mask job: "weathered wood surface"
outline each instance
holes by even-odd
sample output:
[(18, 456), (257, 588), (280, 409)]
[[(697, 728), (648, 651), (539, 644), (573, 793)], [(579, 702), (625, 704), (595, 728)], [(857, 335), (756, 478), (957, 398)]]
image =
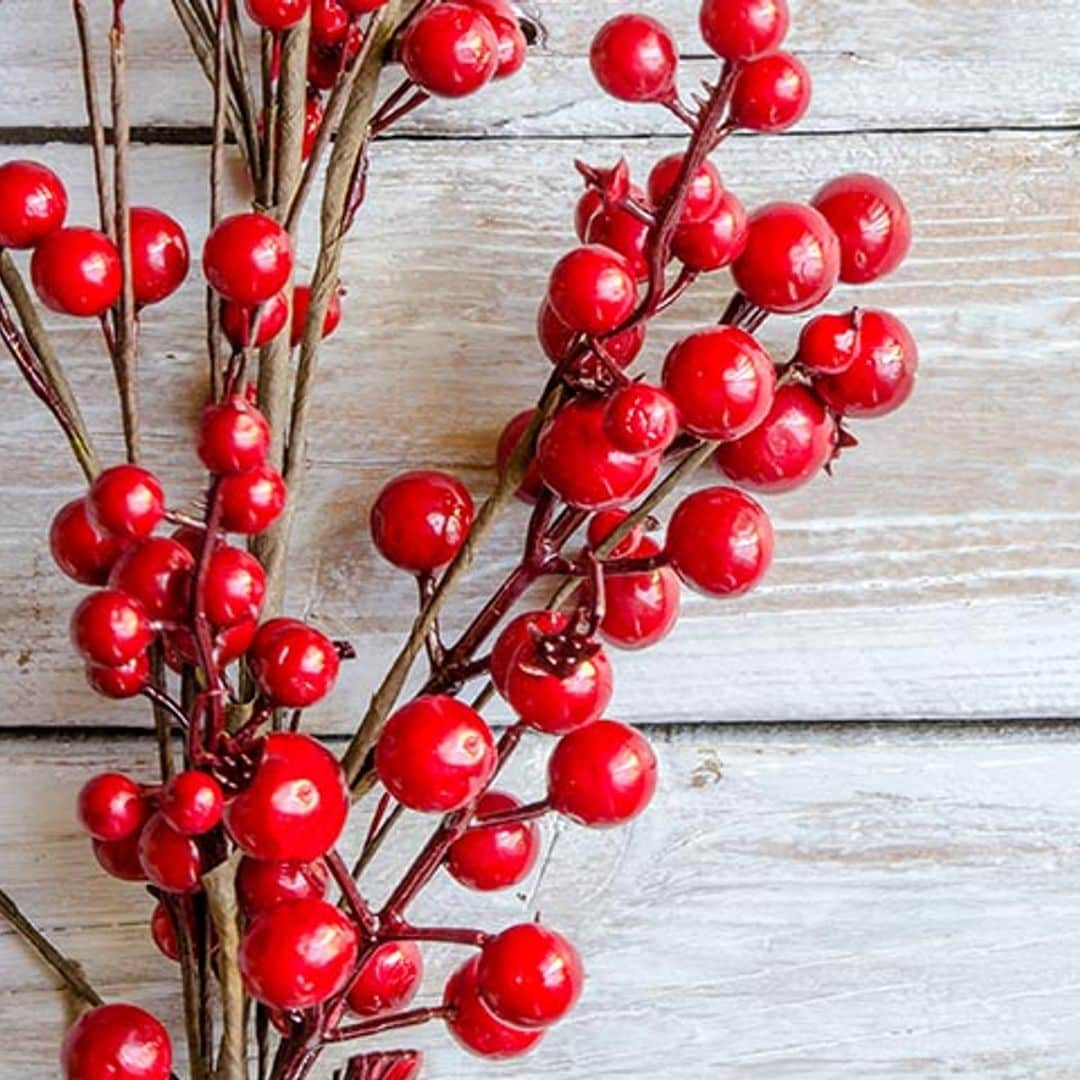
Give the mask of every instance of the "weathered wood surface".
[[(578, 1012), (525, 1061), (485, 1067), (457, 1052), (443, 1031), (425, 1030), (408, 1041), (429, 1051), (432, 1078), (663, 1077), (667, 1080), (883, 1077), (1074, 1078), (1080, 1056), (1077, 968), (1080, 734), (1074, 730), (937, 729), (923, 726), (877, 730), (690, 729), (656, 736), (664, 779), (652, 809), (630, 829), (603, 833), (562, 826), (550, 866), (518, 896), (478, 897), (440, 877), (417, 907), (417, 917), (438, 916), (449, 904), (460, 922), (498, 927), (537, 912), (580, 944), (589, 975)], [(99, 874), (70, 817), (74, 787), (94, 770), (113, 764), (152, 775), (154, 757), (148, 740), (8, 741), (1, 750), (0, 880), (65, 949), (84, 961), (88, 976), (107, 997), (138, 1001), (159, 1011), (179, 1037), (173, 967), (154, 952), (146, 933), (150, 899)], [(52, 1078), (53, 1043), (60, 1031), (63, 1003), (46, 976), (11, 935), (0, 935), (0, 1076), (22, 1080)], [(506, 778), (518, 791), (536, 791), (543, 744), (531, 741)], [(457, 951), (434, 950), (422, 1000), (433, 1001)], [(406, 824), (407, 848), (419, 845), (423, 822), (414, 816)], [(376, 896), (386, 886), (390, 864), (372, 877)]]

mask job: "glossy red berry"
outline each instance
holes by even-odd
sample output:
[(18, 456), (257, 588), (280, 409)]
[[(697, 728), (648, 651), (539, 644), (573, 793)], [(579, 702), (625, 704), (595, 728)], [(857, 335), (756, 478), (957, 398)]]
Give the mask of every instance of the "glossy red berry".
[(590, 50), (590, 62), (595, 79), (605, 91), (617, 99), (634, 102), (669, 102), (676, 93), (677, 50), (670, 32), (658, 21), (642, 14), (625, 13), (615, 16), (603, 25), (593, 39)]
[(286, 498), (285, 483), (279, 471), (269, 464), (264, 464), (256, 468), (226, 476), (220, 480), (219, 493), (221, 508), (220, 524), (225, 531), (245, 535), (257, 534), (266, 530), (280, 515), (284, 509)]
[(248, 347), (261, 348), (275, 339), (284, 327), (289, 318), (289, 304), (285, 292), (278, 292), (256, 308), (224, 300), (221, 307), (221, 322), (223, 332), (234, 349), (240, 350)]
[(494, 78), (503, 79), (517, 72), (524, 64), (527, 52), (527, 41), (512, 7), (506, 0), (461, 0), (468, 6), (480, 12), (489, 22), (496, 35), (498, 43), (498, 65)]
[(348, 69), (358, 55), (363, 42), (363, 30), (354, 20), (348, 28), (344, 37), (339, 43), (331, 47), (321, 47), (314, 40), (309, 50), (307, 72), (309, 90), (320, 91), (329, 91), (334, 87), (342, 73)]
[(261, 611), (266, 590), (266, 576), (262, 566), (256, 558), (242, 549), (222, 544), (210, 557), (205, 576), (202, 596), (205, 613), (215, 627), (227, 627), (257, 619)]
[(911, 222), (907, 208), (897, 191), (883, 179), (869, 174), (851, 173), (836, 178), (825, 185), (815, 195), (811, 202), (824, 216), (839, 238), (841, 258), (840, 277), (845, 282), (861, 284), (873, 281), (895, 270), (907, 255), (911, 241)]
[(135, 302), (140, 307), (161, 302), (176, 291), (186, 278), (190, 263), (189, 247), (183, 228), (173, 218), (161, 211), (150, 207), (132, 207), (130, 213), (130, 240), (132, 260), (132, 279)]
[(68, 201), (65, 187), (57, 174), (42, 164), (27, 160), (11, 160), (0, 165), (0, 248), (23, 249), (33, 247), (62, 226), (67, 212)]
[(624, 257), (611, 249), (593, 244), (577, 248), (564, 255), (556, 264), (549, 279), (548, 299), (554, 314), (568, 327), (575, 331), (593, 335), (603, 335), (615, 330), (633, 311), (637, 298), (637, 288), (633, 269)]
[(719, 57), (733, 61), (748, 60), (774, 50), (787, 34), (790, 18), (786, 0), (704, 0), (701, 6), (699, 24), (704, 41)]
[(140, 539), (152, 533), (164, 516), (165, 504), (163, 489), (155, 476), (139, 466), (124, 464), (104, 470), (95, 480), (88, 491), (87, 506), (91, 521), (101, 531), (112, 536), (130, 539)]
[(378, 946), (364, 961), (347, 995), (348, 1006), (353, 1012), (366, 1017), (374, 1017), (403, 1009), (411, 1003), (419, 989), (423, 974), (423, 960), (418, 946), (413, 941), (388, 941)]
[(105, 589), (91, 593), (75, 609), (71, 622), (71, 639), (76, 648), (83, 657), (92, 663), (113, 667), (124, 665), (144, 651), (153, 639), (154, 633), (142, 604), (118, 590)]
[(311, 0), (245, 0), (245, 6), (250, 17), (258, 25), (265, 29), (278, 32), (291, 28), (301, 21), (307, 13), (311, 5)]
[(33, 285), (41, 301), (52, 311), (79, 317), (101, 316), (119, 300), (122, 283), (121, 259), (115, 245), (101, 231), (83, 227), (67, 227), (52, 231), (40, 241), (34, 250), (30, 268)]
[[(698, 167), (691, 180), (679, 221), (683, 225), (707, 220), (719, 210), (724, 189), (720, 174), (710, 161), (706, 160)], [(659, 208), (663, 206), (671, 194), (682, 172), (684, 155), (679, 152), (663, 158), (654, 165), (648, 177), (647, 190), (650, 203)]]
[(455, 98), (473, 93), (493, 78), (499, 65), (499, 42), (495, 31), (486, 17), (466, 4), (447, 1), (424, 10), (408, 24), (401, 42), (401, 60), (409, 77), (425, 90), (436, 96)]
[(629, 454), (612, 445), (604, 430), (606, 403), (599, 399), (576, 398), (560, 409), (542, 430), (538, 439), (536, 456), (543, 482), (563, 500), (576, 507), (595, 510), (614, 507), (631, 499), (650, 484), (659, 467), (660, 456)]
[(771, 203), (759, 209), (751, 216), (748, 240), (743, 252), (731, 267), (735, 283), (750, 301), (770, 311), (788, 314), (801, 312), (817, 305), (830, 293), (838, 278), (840, 261), (839, 242), (825, 218), (812, 207), (789, 203)]
[(167, 892), (183, 894), (194, 892), (200, 888), (200, 879), (204, 869), (203, 861), (197, 842), (192, 838), (177, 831), (162, 812), (153, 814), (141, 831), (139, 845), (139, 859), (147, 879), (154, 885)]
[[(449, 873), (462, 885), (480, 891), (493, 891), (517, 885), (529, 875), (539, 855), (540, 841), (539, 830), (534, 822), (523, 822), (472, 826), (454, 841), (447, 853), (446, 866)], [(503, 792), (488, 791), (477, 801), (476, 816), (516, 809), (522, 805), (519, 800)]]
[(680, 225), (676, 230), (672, 244), (672, 254), (689, 269), (701, 272), (713, 271), (727, 266), (743, 252), (749, 235), (749, 221), (743, 205), (733, 193), (725, 190), (715, 211), (703, 221)]
[(776, 379), (772, 359), (763, 347), (748, 333), (735, 327), (719, 326), (695, 332), (675, 344), (665, 358), (662, 375), (663, 386), (676, 405), (682, 425), (692, 433), (709, 439), (728, 440), (736, 438), (757, 426), (768, 412), (774, 395)]
[(789, 491), (811, 480), (832, 459), (837, 443), (837, 426), (832, 416), (815, 393), (798, 384), (786, 384), (778, 390), (770, 413), (757, 428), (735, 441), (719, 447), (714, 459), (718, 468), (735, 483), (755, 491), (777, 493)]
[(477, 973), (478, 992), (495, 1016), (517, 1027), (528, 1029), (544, 1028), (563, 1018), (578, 1000), (584, 980), (582, 964), (575, 948), (561, 935), (533, 921), (509, 927), (488, 940), (481, 951)]
[(59, 510), (51, 523), (49, 540), (51, 554), (62, 572), (76, 581), (88, 585), (104, 585), (116, 561), (124, 550), (124, 542), (100, 530), (90, 518), (86, 498), (79, 498), (68, 503)]
[(523, 612), (506, 624), (496, 641), (491, 654), (490, 673), (492, 681), (499, 693), (505, 696), (508, 678), (514, 658), (522, 646), (531, 639), (534, 634), (555, 634), (565, 629), (569, 621), (568, 617), (562, 612), (543, 610)]
[(686, 583), (706, 594), (720, 596), (740, 595), (750, 590), (763, 578), (771, 563), (774, 545), (773, 529), (766, 513), (756, 501), (734, 488), (719, 486), (699, 490), (683, 500), (672, 515), (667, 530), (666, 549), (674, 569)]
[(172, 1049), (170, 1039), (163, 1025), (148, 1012), (129, 1004), (109, 1004), (97, 1007), (83, 1014), (67, 1032), (61, 1052), (61, 1062), (65, 1080), (169, 1080), (172, 1067)]
[(250, 921), (278, 904), (288, 900), (305, 899), (323, 899), (328, 885), (328, 872), (323, 862), (289, 862), (257, 860), (245, 855), (239, 863), (236, 879), (237, 894), (242, 912)]
[(671, 444), (679, 432), (679, 415), (674, 402), (665, 390), (638, 381), (616, 390), (608, 400), (604, 418), (604, 433), (617, 449), (634, 454), (648, 454), (664, 452)]
[(856, 357), (850, 366), (840, 373), (815, 379), (814, 388), (832, 409), (845, 416), (860, 417), (875, 417), (885, 415), (900, 407), (910, 396), (914, 388), (918, 366), (918, 349), (913, 337), (905, 325), (893, 315), (884, 311), (865, 309), (859, 311), (859, 331)]
[[(531, 409), (517, 414), (504, 427), (499, 437), (496, 450), (496, 468), (501, 473), (506, 469), (517, 446), (531, 423), (535, 410)], [(531, 458), (516, 494), (518, 498), (527, 503), (534, 503), (544, 487), (535, 458)]]
[(452, 561), (465, 541), (473, 522), (474, 510), (472, 499), (463, 485), (450, 475), (432, 470), (417, 470), (398, 475), (382, 488), (371, 510), (370, 525), (374, 544), (384, 558), (399, 568), (417, 573), (436, 571)]
[(473, 957), (460, 967), (447, 982), (442, 1000), (449, 1010), (446, 1020), (448, 1030), (461, 1047), (478, 1056), (495, 1059), (516, 1057), (525, 1054), (537, 1044), (544, 1035), (541, 1030), (526, 1030), (507, 1024), (494, 1015), (479, 995), (477, 976), (480, 957)]
[(317, 47), (328, 48), (339, 44), (344, 40), (349, 28), (350, 12), (337, 0), (311, 0), (311, 24), (310, 31), (312, 43)]
[(103, 870), (109, 875), (119, 880), (134, 882), (141, 882), (147, 880), (139, 858), (139, 844), (141, 833), (140, 829), (120, 840), (112, 841), (92, 840), (92, 848), (95, 858)]
[(149, 808), (139, 785), (124, 774), (113, 772), (100, 774), (87, 782), (80, 791), (77, 802), (77, 816), (84, 830), (94, 839), (113, 841), (124, 839), (140, 829), (149, 815)]
[(358, 955), (358, 937), (355, 927), (336, 906), (321, 899), (288, 900), (273, 907), (255, 920), (240, 943), (239, 964), (246, 988), (254, 998), (275, 1009), (308, 1009), (322, 1003), (344, 988), (354, 968)]
[(853, 363), (858, 349), (860, 312), (856, 309), (849, 312), (836, 314), (826, 313), (815, 316), (805, 324), (800, 334), (796, 360), (807, 373), (814, 375), (831, 375), (846, 370)]
[(103, 696), (118, 700), (130, 698), (140, 694), (149, 684), (151, 675), (148, 655), (144, 652), (121, 666), (103, 666), (95, 664), (87, 664), (86, 673), (88, 685)]
[(268, 301), (284, 287), (292, 271), (293, 261), (291, 240), (285, 229), (267, 215), (251, 212), (233, 215), (222, 220), (208, 236), (203, 251), (203, 269), (208, 282), (226, 300), (251, 307)]
[(152, 939), (159, 950), (165, 957), (179, 963), (181, 955), (179, 943), (175, 927), (167, 909), (163, 903), (159, 902), (155, 907), (151, 916), (150, 927)]
[(204, 410), (199, 426), (197, 448), (200, 459), (210, 472), (219, 475), (229, 475), (256, 469), (265, 463), (269, 454), (271, 442), (270, 428), (265, 416), (242, 395), (234, 395), (223, 402), (209, 404)]
[(299, 733), (276, 732), (266, 737), (257, 769), (251, 783), (226, 805), (225, 826), (238, 847), (254, 859), (282, 862), (312, 862), (323, 857), (336, 843), (344, 827), (349, 807), (348, 789), (340, 765), (334, 755), (315, 739)]
[(208, 832), (217, 826), (222, 818), (224, 807), (224, 797), (220, 784), (208, 773), (193, 769), (177, 773), (164, 785), (159, 804), (161, 813), (176, 831), (186, 836), (197, 836)]
[[(547, 297), (538, 310), (537, 335), (546, 356), (554, 363), (562, 360), (569, 355), (579, 337), (579, 332), (569, 327), (557, 316)], [(645, 338), (645, 322), (641, 323), (604, 339), (604, 349), (618, 366), (626, 368), (639, 353)]]
[(388, 0), (341, 0), (341, 2), (348, 11), (354, 15), (362, 15), (381, 8)]
[[(676, 624), (680, 609), (681, 589), (678, 577), (668, 566), (651, 570), (627, 574), (606, 574), (604, 582), (604, 613), (599, 627), (600, 635), (609, 643), (623, 649), (641, 649), (654, 645), (668, 635)], [(649, 537), (643, 537), (631, 552), (636, 557), (646, 557), (659, 554), (659, 545)]]
[(588, 827), (608, 827), (622, 824), (641, 813), (652, 799), (657, 784), (657, 764), (655, 755), (648, 741), (632, 728), (611, 720), (600, 720), (563, 737), (557, 745), (548, 763), (548, 791), (552, 809)]
[(401, 707), (390, 717), (376, 746), (375, 763), (379, 777), (389, 792), (410, 809), (426, 812), (448, 812), (464, 806), (482, 791), (494, 773), (497, 759), (492, 733), (483, 718), (466, 704), (446, 695), (424, 695)]
[(308, 93), (305, 102), (305, 117), (301, 153), (302, 161), (308, 161), (314, 151), (315, 147), (325, 114), (325, 109), (318, 91), (313, 90)]
[(249, 651), (249, 663), (254, 677), (263, 693), (272, 704), (289, 708), (307, 708), (328, 695), (336, 680), (340, 661), (335, 645), (321, 632), (299, 620), (288, 618), (276, 618), (261, 626)]
[[(590, 517), (587, 529), (587, 540), (590, 547), (596, 549), (607, 540), (617, 527), (629, 516), (627, 511), (619, 509), (598, 511)], [(611, 558), (620, 558), (630, 554), (638, 548), (644, 538), (645, 532), (645, 524), (639, 521), (630, 531), (612, 550), (606, 557)]]
[[(219, 629), (214, 635), (212, 644), (214, 657), (219, 667), (224, 667), (243, 656), (251, 646), (258, 628), (256, 620), (252, 619)], [(198, 662), (198, 653), (193, 636), (188, 629), (176, 628), (166, 634), (165, 660), (173, 670), (182, 673), (184, 664), (194, 664)]]
[[(308, 316), (311, 289), (307, 284), (294, 287), (293, 298), (291, 332), (291, 344), (294, 348), (302, 341)], [(341, 323), (341, 289), (335, 289), (330, 298), (323, 322), (322, 336), (324, 339), (332, 335)]]
[(800, 120), (809, 108), (811, 97), (811, 82), (808, 70), (797, 58), (788, 53), (778, 51), (748, 62), (736, 75), (730, 110), (731, 121), (737, 126), (751, 131), (775, 133), (788, 129)]
[(188, 612), (195, 562), (189, 550), (176, 540), (166, 537), (149, 537), (130, 546), (115, 564), (109, 579), (109, 587), (127, 594), (139, 602), (152, 621), (180, 622)]
[(624, 257), (632, 273), (638, 281), (645, 281), (650, 273), (646, 251), (649, 229), (649, 225), (623, 207), (614, 207), (610, 209), (601, 209), (594, 213), (586, 228), (585, 239), (588, 244), (597, 245), (611, 249)]

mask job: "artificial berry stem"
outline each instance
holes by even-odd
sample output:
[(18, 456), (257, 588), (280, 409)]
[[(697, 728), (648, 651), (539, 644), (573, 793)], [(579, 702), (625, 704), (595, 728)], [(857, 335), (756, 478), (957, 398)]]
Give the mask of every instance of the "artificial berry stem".
[(476, 826), (488, 826), (514, 824), (534, 820), (543, 816), (551, 811), (551, 804), (547, 798), (531, 803), (485, 814), (477, 814), (472, 822)]
[(336, 881), (353, 916), (367, 938), (374, 939), (378, 934), (378, 925), (366, 901), (360, 892), (353, 875), (348, 868), (339, 852), (335, 849), (326, 856), (327, 866)]
[(445, 1006), (419, 1008), (388, 1016), (375, 1018), (341, 1027), (326, 1035), (326, 1041), (332, 1043), (344, 1042), (377, 1034), (386, 1031), (415, 1026), (446, 1017), (450, 1010)]

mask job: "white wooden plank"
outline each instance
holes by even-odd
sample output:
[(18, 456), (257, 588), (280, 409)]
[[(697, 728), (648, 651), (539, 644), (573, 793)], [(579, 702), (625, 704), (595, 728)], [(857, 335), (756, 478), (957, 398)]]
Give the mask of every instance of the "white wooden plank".
[[(588, 986), (577, 1013), (524, 1062), (485, 1067), (459, 1053), (440, 1030), (422, 1031), (408, 1041), (429, 1051), (428, 1075), (438, 1080), (664, 1076), (673, 1080), (959, 1076), (990, 1080), (1073, 1077), (1080, 1054), (1075, 1018), (1080, 999), (1075, 960), (1080, 739), (1075, 730), (960, 730), (919, 727), (877, 731), (684, 730), (658, 739), (663, 784), (651, 811), (629, 830), (600, 833), (564, 827), (542, 883), (529, 882), (528, 896), (476, 897), (440, 878), (417, 907), (417, 916), (499, 927), (539, 911), (580, 946), (588, 969)], [(107, 765), (153, 774), (149, 742), (43, 741), (0, 745), (5, 784), (0, 794), (0, 880), (86, 969), (106, 995), (153, 1007), (179, 1033), (174, 969), (154, 953), (144, 931), (151, 904), (138, 888), (103, 880), (71, 822), (70, 802), (81, 779)], [(1, 935), (0, 1076), (48, 1078), (62, 1013), (51, 983), (10, 934)], [(514, 790), (535, 792), (544, 746), (532, 741), (507, 777)], [(422, 1000), (433, 1000), (456, 952), (434, 952)], [(409, 818), (398, 857), (420, 842), (420, 819)], [(393, 857), (374, 877), (376, 895), (393, 877)]]

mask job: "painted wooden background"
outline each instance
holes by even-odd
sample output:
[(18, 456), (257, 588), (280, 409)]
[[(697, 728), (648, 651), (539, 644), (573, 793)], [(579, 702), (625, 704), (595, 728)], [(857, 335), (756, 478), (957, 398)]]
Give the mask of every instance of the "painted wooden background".
[[(1080, 23), (1072, 0), (795, 0), (792, 44), (815, 75), (815, 104), (797, 134), (732, 140), (716, 158), (727, 183), (748, 202), (807, 196), (830, 175), (857, 167), (888, 174), (910, 202), (918, 233), (906, 267), (859, 299), (896, 308), (920, 339), (925, 375), (907, 410), (856, 429), (863, 446), (804, 492), (767, 501), (778, 527), (778, 558), (769, 582), (749, 599), (727, 605), (690, 598), (679, 632), (655, 651), (618, 659), (615, 714), (654, 727), (666, 776), (661, 799), (631, 832), (601, 836), (566, 830), (544, 881), (490, 909), (493, 922), (536, 907), (582, 942), (592, 979), (580, 1012), (523, 1065), (488, 1069), (458, 1055), (440, 1033), (427, 1038), (435, 1080), (471, 1077), (1068, 1077), (1080, 1072), (1076, 881), (1079, 737), (1065, 724), (1080, 709), (1080, 449), (1076, 335), (1080, 312)], [(411, 618), (411, 586), (376, 561), (363, 527), (373, 491), (403, 463), (455, 468), (479, 496), (492, 484), (491, 447), (503, 420), (533, 398), (547, 370), (531, 335), (532, 318), (551, 260), (572, 242), (573, 157), (607, 164), (624, 152), (639, 173), (679, 141), (665, 113), (607, 102), (591, 83), (585, 56), (591, 31), (621, 3), (549, 0), (535, 7), (549, 35), (522, 75), (465, 103), (424, 109), (376, 149), (369, 204), (345, 254), (346, 322), (326, 353), (290, 605), (362, 646), (333, 701), (312, 718), (325, 732), (346, 732)], [(98, 875), (71, 822), (72, 788), (102, 761), (150, 760), (142, 710), (96, 701), (85, 688), (64, 634), (75, 592), (51, 567), (42, 542), (51, 512), (79, 486), (41, 411), (5, 367), (0, 516), (0, 769), (0, 882), (73, 952), (107, 995), (143, 1000), (173, 1019), (171, 973), (145, 940), (146, 903)], [(208, 97), (165, 0), (131, 5), (135, 197), (175, 213), (198, 242), (204, 223)], [(88, 151), (76, 138), (81, 106), (66, 3), (56, 0), (0, 1), (0, 154), (40, 157), (61, 170), (73, 194), (73, 219), (92, 220)], [(148, 322), (143, 341), (149, 454), (179, 504), (198, 492), (187, 432), (201, 393), (201, 296), (195, 284)], [(51, 984), (11, 937), (0, 937), (0, 1077), (47, 1077), (61, 1012)], [(109, 368), (91, 328), (55, 320), (90, 422), (112, 452), (119, 448)], [(646, 354), (654, 365), (673, 336), (716, 316), (729, 288), (722, 275), (699, 286), (654, 335)], [(687, 83), (708, 71), (691, 0), (652, 5), (679, 35)], [(510, 560), (521, 518), (505, 523), (462, 595), (475, 604)], [(791, 348), (797, 325), (775, 319), (763, 338), (781, 357)], [(944, 727), (887, 721), (964, 721)]]

